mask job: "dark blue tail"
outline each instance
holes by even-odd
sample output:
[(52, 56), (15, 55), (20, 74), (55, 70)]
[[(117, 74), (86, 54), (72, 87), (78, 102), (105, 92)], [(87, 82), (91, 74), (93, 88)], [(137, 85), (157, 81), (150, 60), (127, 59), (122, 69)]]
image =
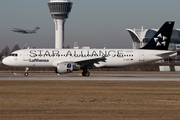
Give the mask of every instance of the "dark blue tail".
[(165, 22), (164, 24), (154, 36), (149, 42), (150, 43), (148, 43), (142, 48), (140, 49), (146, 49), (161, 50), (168, 50), (169, 45), (171, 37), (172, 32), (174, 25), (175, 22), (173, 21), (167, 21), (169, 22)]

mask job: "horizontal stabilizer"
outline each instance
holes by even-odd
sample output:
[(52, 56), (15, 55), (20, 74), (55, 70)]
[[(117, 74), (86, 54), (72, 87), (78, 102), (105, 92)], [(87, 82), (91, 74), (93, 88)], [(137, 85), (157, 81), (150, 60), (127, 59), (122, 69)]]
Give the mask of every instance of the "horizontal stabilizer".
[(170, 56), (174, 54), (178, 54), (177, 53), (176, 51), (167, 51), (169, 52), (159, 53), (161, 54), (156, 54), (156, 56), (160, 56), (161, 57), (166, 56)]

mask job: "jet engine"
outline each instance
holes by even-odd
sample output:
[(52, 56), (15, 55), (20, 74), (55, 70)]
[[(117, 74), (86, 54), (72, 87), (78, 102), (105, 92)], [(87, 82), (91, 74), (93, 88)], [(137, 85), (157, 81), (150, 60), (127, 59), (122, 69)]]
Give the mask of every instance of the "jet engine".
[(74, 66), (72, 63), (59, 63), (58, 62), (57, 67), (55, 71), (55, 72), (60, 74), (69, 73), (73, 72)]

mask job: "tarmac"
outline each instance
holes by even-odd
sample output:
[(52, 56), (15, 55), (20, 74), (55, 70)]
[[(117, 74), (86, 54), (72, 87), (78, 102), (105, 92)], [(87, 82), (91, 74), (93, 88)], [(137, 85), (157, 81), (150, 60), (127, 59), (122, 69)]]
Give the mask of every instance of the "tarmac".
[(180, 81), (180, 73), (172, 72), (123, 72), (125, 73), (119, 72), (91, 72), (91, 74), (89, 77), (85, 77), (81, 76), (80, 72), (76, 72), (69, 74), (63, 74), (59, 75), (54, 73), (29, 73), (29, 76), (25, 76), (24, 77), (23, 72), (19, 73), (2, 73), (1, 71), (0, 76), (0, 80), (64, 80), (77, 81), (75, 80), (84, 81)]

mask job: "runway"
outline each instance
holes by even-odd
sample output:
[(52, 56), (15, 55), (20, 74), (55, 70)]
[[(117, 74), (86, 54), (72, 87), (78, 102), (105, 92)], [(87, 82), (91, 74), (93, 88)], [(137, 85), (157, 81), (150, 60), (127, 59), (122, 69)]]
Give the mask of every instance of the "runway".
[(40, 74), (42, 73), (36, 74), (33, 73), (28, 76), (24, 76), (23, 74), (13, 73), (14, 74), (10, 73), (12, 74), (6, 74), (4, 75), (0, 74), (0, 80), (64, 80), (77, 81), (75, 80), (84, 81), (180, 81), (180, 74), (168, 73), (169, 74), (161, 73), (155, 74), (141, 73), (135, 74), (137, 73), (129, 74), (131, 73), (121, 74), (114, 73), (114, 74), (111, 73), (107, 74), (109, 73), (102, 74), (104, 73), (93, 73), (88, 77), (84, 77), (80, 75), (78, 74), (80, 73), (64, 74), (60, 75), (52, 74)]

